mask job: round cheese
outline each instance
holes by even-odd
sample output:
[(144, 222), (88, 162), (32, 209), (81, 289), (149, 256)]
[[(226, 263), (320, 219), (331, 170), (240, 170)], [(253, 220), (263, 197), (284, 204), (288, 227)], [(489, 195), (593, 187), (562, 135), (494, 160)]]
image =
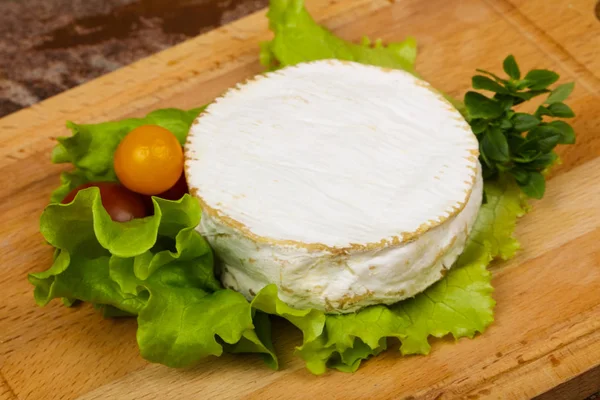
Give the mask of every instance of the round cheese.
[(222, 284), (252, 298), (262, 287), (273, 283), (278, 286), (281, 299), (293, 307), (321, 309), (330, 312), (350, 312), (371, 304), (390, 304), (419, 293), (441, 278), (462, 251), (481, 204), (482, 182), (478, 156), (478, 143), (461, 114), (425, 82), (406, 72), (341, 61), (326, 60), (292, 66), (260, 76), (229, 91), (210, 105), (191, 127), (186, 146), (186, 176), (191, 191), (200, 201), (204, 213), (198, 229), (207, 239), (220, 259)]

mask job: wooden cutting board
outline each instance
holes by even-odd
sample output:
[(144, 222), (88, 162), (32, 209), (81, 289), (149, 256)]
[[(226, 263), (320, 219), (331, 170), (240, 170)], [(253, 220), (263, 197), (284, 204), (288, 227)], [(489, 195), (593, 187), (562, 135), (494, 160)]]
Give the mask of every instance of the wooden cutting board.
[(334, 1), (308, 1), (308, 8), (317, 19), (345, 38), (357, 40), (363, 35), (390, 41), (414, 34), (419, 43), (418, 71), (435, 86), (459, 97), (468, 89), (475, 67), (497, 71), (505, 55), (513, 53), (524, 69), (548, 67), (560, 72), (562, 81), (577, 81), (570, 104), (578, 116), (573, 122), (579, 143), (561, 152), (564, 164), (554, 171), (546, 197), (535, 204), (534, 210), (519, 222), (517, 232), (524, 248), (513, 261), (493, 264), (497, 320), (486, 333), (471, 340), (434, 340), (430, 356), (401, 357), (394, 349), (368, 361), (354, 374), (331, 372), (318, 378), (309, 374), (291, 351), (300, 340), (299, 334), (285, 324), (275, 324), (275, 344), (283, 366), (279, 372), (270, 371), (255, 355), (239, 355), (208, 359), (192, 370), (175, 370), (145, 362), (137, 352), (134, 320), (105, 320), (87, 305), (69, 310), (56, 301), (43, 309), (36, 306), (25, 274), (49, 267), (52, 252), (38, 232), (38, 219), (63, 168), (48, 162), (54, 137), (67, 134), (64, 123), (68, 119), (84, 123), (141, 115), (153, 109), (170, 106), (186, 108), (204, 104), (234, 84), (262, 70), (258, 62), (258, 43), (270, 37), (263, 11), (141, 61), (0, 120), (0, 293), (0, 399), (190, 399), (250, 398), (255, 399), (300, 399), (304, 398), (365, 399), (528, 398), (540, 395), (547, 399), (578, 399), (600, 390), (600, 26), (594, 15), (595, 0), (435, 0), (423, 1), (340, 0)]

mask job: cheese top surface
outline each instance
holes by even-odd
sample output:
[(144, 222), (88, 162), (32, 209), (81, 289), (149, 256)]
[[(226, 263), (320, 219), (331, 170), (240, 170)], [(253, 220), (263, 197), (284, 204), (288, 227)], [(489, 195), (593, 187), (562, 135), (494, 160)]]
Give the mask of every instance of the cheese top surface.
[(289, 67), (258, 77), (229, 91), (210, 105), (192, 126), (186, 146), (186, 173), (190, 189), (200, 199), (204, 212), (253, 238), (276, 243), (333, 248), (376, 247), (409, 241), (458, 214), (468, 201), (477, 175), (478, 144), (467, 123), (456, 110), (426, 83), (403, 71), (383, 69), (354, 63), (326, 60)]

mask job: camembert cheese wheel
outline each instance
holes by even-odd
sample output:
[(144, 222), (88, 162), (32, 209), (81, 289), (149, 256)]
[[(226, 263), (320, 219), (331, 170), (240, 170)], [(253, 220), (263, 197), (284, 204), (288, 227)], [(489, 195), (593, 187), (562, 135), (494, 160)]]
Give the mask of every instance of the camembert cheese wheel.
[(390, 304), (415, 295), (442, 278), (463, 250), (481, 204), (483, 186), (478, 156), (478, 142), (460, 113), (427, 83), (406, 72), (341, 61), (325, 60), (296, 65), (259, 76), (230, 90), (207, 107), (191, 127), (186, 146), (185, 170), (190, 191), (200, 202), (203, 214), (198, 230), (212, 245), (220, 264), (220, 275), (224, 286), (240, 292), (250, 299), (266, 285), (277, 284), (280, 298), (292, 307), (320, 309), (332, 313), (347, 313), (374, 304)]

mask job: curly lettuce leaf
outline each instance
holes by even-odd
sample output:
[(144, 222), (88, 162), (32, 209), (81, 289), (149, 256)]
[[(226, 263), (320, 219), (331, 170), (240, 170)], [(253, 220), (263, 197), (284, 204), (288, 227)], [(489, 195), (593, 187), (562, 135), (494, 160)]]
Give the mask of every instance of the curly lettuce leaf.
[(503, 177), (494, 181), (486, 181), (484, 187), (487, 202), (480, 208), (477, 220), (470, 234), (470, 240), (463, 254), (474, 254), (477, 248), (481, 252), (486, 244), (489, 246), (489, 251), (492, 257), (507, 260), (513, 257), (520, 246), (514, 235), (517, 219), (529, 211), (529, 206), (526, 199), (521, 192), (518, 187), (510, 177)]
[(272, 284), (263, 288), (255, 297), (252, 302), (252, 307), (265, 313), (280, 316), (288, 320), (302, 331), (304, 336), (304, 341), (312, 341), (322, 333), (323, 327), (326, 317), (326, 315), (320, 310), (309, 309), (301, 310), (290, 307), (278, 298), (276, 285)]
[(143, 125), (158, 125), (171, 131), (183, 146), (190, 126), (204, 107), (186, 111), (172, 108), (153, 111), (143, 118), (134, 118), (95, 124), (78, 124), (68, 121), (67, 126), (72, 132), (72, 136), (58, 138), (58, 143), (52, 151), (52, 163), (71, 163), (76, 167), (75, 171), (61, 173), (61, 186), (51, 194), (51, 202), (60, 202), (73, 188), (90, 181), (117, 181), (113, 166), (113, 155), (120, 141), (132, 130)]
[(155, 211), (153, 216), (124, 223), (113, 222), (102, 206), (98, 188), (92, 187), (79, 192), (70, 204), (49, 204), (41, 218), (40, 229), (46, 240), (57, 249), (53, 265), (46, 271), (29, 275), (29, 280), (35, 287), (34, 294), (37, 303), (42, 306), (55, 298), (64, 298), (97, 304), (107, 316), (137, 315), (138, 325), (137, 339), (141, 354), (146, 359), (174, 367), (189, 366), (209, 355), (221, 355), (224, 345), (244, 344), (237, 350), (263, 353), (272, 367), (278, 366), (270, 343), (262, 342), (271, 338), (254, 331), (253, 311), (246, 299), (240, 293), (223, 289), (214, 275), (212, 251), (207, 243), (195, 230), (200, 218), (200, 206), (189, 194), (177, 201), (153, 198)]
[(484, 331), (493, 321), (493, 310), (495, 303), (492, 297), (491, 274), (486, 267), (494, 259), (511, 257), (519, 246), (513, 235), (516, 219), (527, 211), (518, 187), (512, 181), (486, 182), (485, 187), (487, 203), (483, 205), (464, 251), (446, 277), (414, 297), (390, 306), (372, 306), (355, 313), (339, 315), (324, 315), (314, 310), (291, 310), (277, 298), (277, 292), (274, 286), (263, 289), (254, 300), (253, 305), (265, 312), (286, 318), (304, 333), (303, 345), (297, 348), (297, 354), (305, 360), (307, 368), (314, 374), (323, 374), (329, 366), (345, 372), (354, 372), (363, 360), (379, 353), (387, 348), (387, 338), (397, 338), (401, 341), (400, 351), (404, 354), (428, 354), (430, 350), (429, 336), (441, 337), (451, 334), (454, 338), (473, 337), (476, 333)]
[(416, 56), (416, 40), (410, 37), (401, 42), (394, 43), (384, 46), (380, 40), (372, 44), (366, 37), (361, 44), (355, 44), (344, 40), (336, 36), (325, 28), (317, 24), (305, 8), (303, 0), (271, 0), (268, 13), (269, 25), (275, 35), (273, 41), (261, 43), (260, 62), (270, 70), (299, 63), (324, 59), (335, 59), (352, 61), (389, 68), (398, 68), (414, 73), (414, 68)]
[(50, 199), (50, 203), (59, 203), (75, 188), (90, 181), (84, 172), (80, 170), (75, 170), (71, 171), (66, 171), (61, 173), (60, 178), (61, 185), (56, 189), (52, 193)]
[(278, 362), (272, 342), (271, 322), (268, 314), (253, 310), (254, 314), (253, 321), (255, 328), (254, 330), (246, 330), (239, 342), (232, 345), (224, 344), (225, 350), (230, 353), (259, 353), (266, 364), (272, 369), (277, 370), (279, 366)]

